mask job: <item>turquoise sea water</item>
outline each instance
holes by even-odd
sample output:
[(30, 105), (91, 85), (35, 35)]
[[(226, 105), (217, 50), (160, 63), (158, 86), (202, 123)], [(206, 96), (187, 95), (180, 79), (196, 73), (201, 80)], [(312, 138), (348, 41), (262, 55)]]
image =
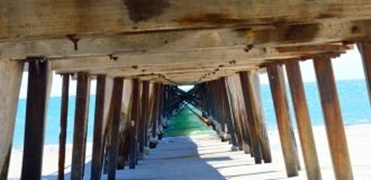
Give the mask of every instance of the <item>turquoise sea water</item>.
[[(342, 80), (337, 82), (338, 92), (345, 126), (346, 125), (351, 125), (367, 123), (371, 123), (371, 110), (364, 80)], [(173, 123), (173, 127), (167, 128), (167, 133), (173, 135), (185, 135), (193, 133), (199, 133), (203, 131), (207, 131), (210, 129), (203, 125), (189, 110), (183, 110), (176, 118)], [(45, 144), (58, 144), (59, 140), (60, 103), (60, 97), (52, 97), (50, 98), (47, 122), (45, 132)], [(315, 82), (309, 82), (304, 84), (312, 123), (314, 126), (324, 125), (321, 107), (317, 87)], [(25, 109), (26, 99), (20, 99), (19, 101), (13, 145), (13, 148), (18, 149), (22, 148), (24, 135), (25, 117)], [(269, 85), (262, 85), (262, 94), (266, 120), (267, 125), (269, 129), (273, 129), (277, 128), (274, 110)], [(67, 143), (72, 143), (73, 122), (74, 116), (75, 97), (71, 96), (69, 102), (69, 109), (68, 118)], [(95, 97), (93, 94), (90, 98), (89, 125), (88, 126), (88, 137), (87, 142), (92, 141), (92, 135), (94, 112)], [(294, 114), (291, 117), (295, 125)], [(289, 99), (290, 105), (291, 103), (291, 99)]]

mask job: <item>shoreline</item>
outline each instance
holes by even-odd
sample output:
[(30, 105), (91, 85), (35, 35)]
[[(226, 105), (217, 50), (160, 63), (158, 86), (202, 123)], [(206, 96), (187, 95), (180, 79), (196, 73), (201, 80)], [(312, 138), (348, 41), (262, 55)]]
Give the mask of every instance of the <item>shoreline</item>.
[[(352, 124), (348, 125), (344, 125), (345, 129), (353, 127), (362, 126), (371, 126), (371, 122), (362, 122), (360, 123)], [(213, 132), (203, 131), (205, 132), (199, 131), (194, 132), (196, 133), (192, 133), (186, 136), (190, 136), (208, 134), (212, 133)], [(58, 143), (54, 144), (45, 144), (44, 147), (44, 151), (46, 147), (50, 148), (54, 148), (58, 149), (59, 148), (59, 144)], [(14, 148), (13, 146), (12, 150), (12, 153), (21, 152), (23, 152), (23, 145), (20, 147)], [(325, 128), (325, 125), (314, 125), (316, 126), (312, 126), (313, 130), (319, 128)], [(273, 127), (271, 128), (267, 127), (267, 131), (278, 131), (277, 127), (273, 128)], [(70, 146), (71, 146), (72, 149), (72, 143), (66, 143), (66, 148)], [(92, 145), (93, 142), (88, 140), (87, 145)], [(166, 137), (182, 137), (180, 136), (163, 136)], [(297, 132), (297, 128), (295, 126), (294, 131)]]

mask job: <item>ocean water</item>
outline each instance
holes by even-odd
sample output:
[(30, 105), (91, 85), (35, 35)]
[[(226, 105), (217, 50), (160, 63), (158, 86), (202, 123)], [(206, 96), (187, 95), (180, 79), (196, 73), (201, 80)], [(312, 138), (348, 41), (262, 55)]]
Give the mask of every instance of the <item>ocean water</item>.
[[(344, 122), (346, 126), (359, 124), (371, 123), (371, 110), (368, 98), (365, 81), (363, 80), (341, 80), (337, 82), (339, 98)], [(182, 110), (172, 122), (172, 126), (166, 129), (165, 135), (171, 136), (182, 135), (189, 135), (201, 133), (210, 133), (210, 127), (207, 127), (201, 122), (188, 110)], [(50, 97), (48, 115), (45, 132), (45, 144), (58, 144), (59, 140), (60, 124), (60, 97)], [(324, 124), (317, 86), (315, 82), (307, 82), (305, 85), (306, 95), (312, 124), (315, 126), (320, 126)], [(23, 144), (25, 121), (25, 111), (26, 99), (20, 99), (19, 102), (13, 144), (13, 149), (21, 149)], [(276, 129), (277, 127), (274, 109), (269, 85), (262, 85), (262, 92), (263, 102), (267, 127), (270, 129)], [(68, 122), (67, 135), (67, 143), (72, 143), (73, 123), (74, 115), (75, 97), (71, 96), (69, 100)], [(90, 106), (88, 128), (88, 136), (87, 141), (91, 143), (93, 135), (92, 132), (93, 126), (95, 99), (95, 95), (90, 95)], [(296, 126), (295, 119), (292, 108), (290, 96), (289, 94), (289, 100), (291, 112), (291, 118), (295, 128)], [(288, 87), (286, 92), (290, 93)]]

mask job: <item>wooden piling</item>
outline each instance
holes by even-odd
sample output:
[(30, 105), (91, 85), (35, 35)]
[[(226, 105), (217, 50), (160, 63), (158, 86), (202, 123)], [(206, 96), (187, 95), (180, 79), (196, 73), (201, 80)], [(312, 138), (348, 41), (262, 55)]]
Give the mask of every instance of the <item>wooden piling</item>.
[(255, 97), (255, 109), (258, 117), (258, 123), (260, 127), (260, 131), (259, 134), (261, 142), (261, 148), (264, 161), (264, 163), (271, 163), (272, 161), (272, 157), (271, 152), (270, 143), (268, 135), (268, 131), (266, 126), (263, 106), (262, 102), (261, 87), (259, 76), (259, 72), (255, 72), (251, 74), (252, 76), (252, 84), (253, 90)]
[(86, 130), (87, 120), (87, 115), (88, 101), (90, 81), (89, 78), (89, 74), (84, 72), (78, 72), (77, 75), (76, 103), (75, 106), (75, 117), (73, 137), (73, 142), (71, 172), (71, 179), (78, 180), (82, 179), (83, 177), (84, 164), (85, 164), (84, 160), (85, 150), (85, 136), (87, 129)]
[(137, 158), (136, 152), (137, 148), (137, 133), (136, 128), (139, 121), (139, 111), (140, 105), (139, 100), (140, 88), (139, 79), (135, 79), (133, 80), (132, 93), (133, 93), (132, 98), (131, 114), (129, 136), (129, 162), (129, 169), (135, 169)]
[(28, 80), (27, 98), (26, 111), (26, 119), (24, 145), (21, 179), (41, 179), (42, 167), (43, 151), (46, 116), (48, 93), (48, 81), (50, 81), (51, 76), (51, 72), (48, 61), (30, 60), (29, 63), (28, 73), (29, 71)]
[(141, 107), (142, 105), (141, 112), (141, 122), (143, 123), (140, 128), (140, 131), (138, 139), (139, 139), (139, 153), (143, 156), (146, 138), (147, 138), (147, 134), (148, 118), (148, 110), (149, 86), (149, 82), (147, 81), (143, 81), (142, 85), (143, 91), (142, 90)]
[(222, 111), (223, 107), (221, 101), (222, 101), (221, 97), (220, 86), (218, 80), (217, 80), (213, 82), (213, 91), (214, 97), (216, 104), (216, 109), (217, 119), (220, 123), (222, 132), (226, 132), (225, 125), (225, 119), (223, 117)]
[(369, 42), (359, 42), (361, 43), (357, 43), (357, 46), (362, 58), (363, 65), (365, 76), (369, 99), (370, 105), (371, 103), (371, 43)]
[(58, 179), (60, 180), (64, 180), (65, 159), (66, 149), (66, 141), (68, 117), (68, 108), (69, 90), (69, 86), (70, 74), (62, 74), (62, 84), (61, 105), (61, 110), (60, 125), (59, 146), (59, 150), (58, 171)]
[(255, 97), (256, 95), (254, 93), (252, 80), (250, 74), (249, 76), (247, 72), (241, 72), (240, 75), (240, 81), (242, 89), (243, 98), (245, 103), (245, 108), (247, 115), (248, 123), (249, 121), (251, 140), (252, 148), (254, 156), (255, 162), (257, 164), (261, 164), (262, 162), (262, 151), (261, 140), (259, 136), (259, 132), (261, 131), (261, 127), (259, 125), (258, 120), (259, 122), (258, 113), (255, 105), (256, 103)]
[(106, 79), (106, 75), (97, 75), (96, 98), (95, 107), (94, 130), (92, 156), (91, 175), (91, 179), (93, 180), (102, 178), (101, 177), (102, 158), (103, 152), (103, 125), (104, 119), (105, 103), (105, 97)]
[[(152, 138), (156, 138), (157, 122), (157, 117), (159, 102), (159, 85), (160, 84), (156, 83), (154, 85), (154, 92), (153, 97), (154, 95), (152, 110), (152, 116), (151, 120), (152, 124), (152, 132), (151, 136)], [(154, 147), (156, 146), (152, 147), (151, 146), (155, 144), (150, 145), (150, 148), (156, 148)], [(152, 143), (151, 141), (150, 143)]]
[(221, 103), (223, 107), (222, 106), (223, 120), (224, 118), (227, 124), (228, 132), (228, 133), (231, 137), (232, 148), (234, 148), (238, 146), (236, 138), (235, 129), (232, 118), (231, 113), (230, 104), (228, 100), (229, 99), (227, 91), (226, 82), (225, 77), (223, 77), (219, 80), (221, 95)]
[(312, 128), (305, 95), (304, 87), (303, 83), (300, 69), (299, 62), (295, 61), (296, 62), (290, 62), (286, 64), (286, 70), (294, 108), (299, 135), (306, 169), (307, 176), (309, 180), (318, 180), (322, 179), (317, 154)]
[(155, 94), (154, 89), (154, 83), (149, 83), (148, 101), (147, 118), (145, 122), (145, 126), (144, 145), (146, 147), (148, 147), (149, 143), (148, 142), (150, 135), (148, 135), (148, 130), (151, 126), (152, 119), (153, 115), (154, 95)]
[(0, 180), (7, 179), (12, 147), (13, 138), (15, 123), (17, 108), (18, 104), (18, 100), (23, 72), (24, 62), (18, 61), (0, 60), (0, 116), (0, 176)]
[(348, 149), (344, 126), (339, 102), (335, 82), (335, 80), (331, 63), (330, 58), (324, 57), (314, 59), (314, 64), (319, 92), (324, 116), (328, 140), (336, 179), (339, 180), (349, 180), (353, 179), (352, 169)]
[(108, 159), (109, 157), (108, 164), (108, 179), (116, 179), (116, 169), (117, 165), (118, 149), (119, 129), (120, 125), (121, 113), (121, 107), (122, 103), (123, 91), (124, 81), (122, 77), (115, 77), (114, 80), (112, 96), (112, 101), (111, 99), (112, 107), (112, 122), (110, 123), (111, 127), (110, 126), (111, 130), (110, 146), (110, 150), (108, 153)]
[(277, 119), (277, 123), (280, 137), (281, 145), (285, 163), (287, 175), (289, 177), (298, 176), (298, 160), (296, 154), (294, 139), (292, 132), (292, 126), (290, 118), (289, 113), (285, 88), (284, 78), (282, 66), (275, 64), (267, 67), (267, 69), (271, 90), (273, 101)]
[(230, 102), (232, 109), (233, 118), (236, 126), (237, 132), (239, 131), (240, 135), (239, 135), (242, 141), (239, 145), (241, 150), (243, 149), (246, 154), (250, 154), (251, 157), (253, 157), (253, 151), (251, 151), (251, 141), (250, 128), (248, 123), (247, 122), (247, 116), (244, 105), (243, 100), (240, 83), (239, 81), (236, 81), (237, 76), (232, 76), (227, 79), (228, 90)]

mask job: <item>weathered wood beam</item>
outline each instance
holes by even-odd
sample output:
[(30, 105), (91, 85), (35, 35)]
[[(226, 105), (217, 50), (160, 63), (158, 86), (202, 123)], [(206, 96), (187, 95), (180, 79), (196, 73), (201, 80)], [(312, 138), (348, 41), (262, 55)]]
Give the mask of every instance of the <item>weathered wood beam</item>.
[(121, 107), (122, 103), (123, 91), (124, 81), (122, 77), (115, 77), (114, 80), (112, 96), (111, 104), (112, 108), (112, 122), (110, 123), (111, 127), (111, 136), (109, 145), (110, 144), (111, 145), (110, 150), (108, 153), (108, 179), (116, 179), (116, 175), (117, 159), (118, 153), (119, 127), (121, 116)]
[(263, 139), (261, 139), (260, 132), (262, 131), (261, 128), (259, 121), (258, 114), (255, 103), (255, 97), (252, 80), (252, 72), (242, 72), (238, 75), (240, 75), (240, 81), (242, 89), (243, 97), (245, 104), (245, 108), (250, 129), (252, 149), (254, 154), (255, 163), (257, 164), (261, 164), (262, 162), (262, 150), (263, 148), (261, 142), (262, 144)]
[(267, 67), (268, 76), (274, 105), (277, 121), (281, 144), (287, 175), (289, 177), (298, 176), (298, 165), (299, 160), (297, 155), (297, 151), (293, 131), (293, 129), (289, 113), (288, 105), (285, 88), (284, 76), (282, 66), (274, 64)]
[(16, 115), (20, 90), (24, 64), (23, 62), (19, 62), (4, 60), (0, 62), (0, 100), (1, 98), (0, 105), (0, 135), (0, 179), (7, 179), (12, 149), (12, 145), (15, 126)]
[[(152, 2), (149, 4), (145, 1), (134, 2), (128, 1), (105, 1), (83, 2), (77, 3), (73, 0), (68, 0), (61, 2), (44, 2), (41, 0), (37, 0), (31, 3), (25, 0), (16, 0), (14, 1), (4, 1), (0, 3), (4, 10), (0, 15), (0, 39), (9, 39), (13, 40), (22, 39), (65, 38), (67, 42), (67, 37), (73, 40), (75, 35), (95, 36), (141, 32), (153, 32), (167, 30), (194, 29), (217, 28), (233, 27), (242, 25), (257, 26), (269, 24), (278, 24), (298, 22), (299, 23), (314, 21), (322, 21), (327, 22), (328, 19), (359, 19), (371, 16), (369, 9), (371, 4), (361, 0), (355, 0), (351, 2), (346, 2), (334, 0), (323, 1), (317, 0), (309, 2), (305, 1), (295, 1), (291, 6), (287, 6), (286, 2), (282, 1), (272, 2), (268, 0), (255, 0), (247, 2), (242, 0), (234, 0), (230, 2), (225, 2), (221, 1), (216, 4), (209, 0), (190, 0), (182, 0), (174, 2), (163, 1), (159, 2)], [(299, 8), (291, 8), (293, 6)]]
[(353, 174), (349, 155), (348, 148), (344, 126), (336, 87), (335, 80), (331, 63), (330, 58), (325, 57), (319, 58), (319, 57), (313, 60), (317, 81), (320, 96), (325, 123), (328, 140), (329, 145), (336, 179), (343, 180), (348, 179), (353, 179)]
[(28, 87), (27, 91), (26, 118), (25, 132), (22, 168), (21, 179), (40, 179), (42, 172), (42, 165), (44, 142), (44, 137), (47, 107), (47, 104), (49, 89), (51, 86), (51, 82), (52, 76), (50, 66), (48, 61), (40, 61), (37, 59), (30, 59), (29, 64)]
[(106, 80), (106, 75), (97, 75), (96, 95), (95, 110), (94, 127), (93, 146), (92, 157), (91, 174), (91, 178), (92, 180), (101, 178), (101, 173), (103, 150), (103, 128), (104, 118), (105, 106), (104, 102), (105, 102)]
[(360, 42), (358, 43), (357, 44), (358, 50), (359, 50), (361, 55), (364, 69), (365, 76), (368, 93), (369, 97), (369, 101), (371, 105), (371, 43), (369, 42)]
[(179, 69), (190, 64), (198, 64), (201, 68), (203, 64), (210, 65), (211, 63), (216, 66), (222, 65), (225, 66), (230, 66), (241, 63), (247, 65), (257, 65), (270, 60), (283, 60), (293, 58), (299, 58), (303, 56), (307, 56), (331, 52), (336, 52), (343, 53), (350, 47), (340, 44), (338, 49), (329, 50), (320, 48), (304, 51), (285, 51), (272, 47), (252, 47), (248, 50), (244, 50), (244, 47), (232, 48), (217, 49), (199, 49), (192, 51), (177, 52), (147, 53), (140, 53), (118, 54), (111, 55), (103, 54), (99, 56), (95, 56), (87, 57), (81, 56), (70, 59), (60, 58), (53, 61), (53, 69), (61, 72), (72, 71), (79, 71), (96, 70), (99, 74), (99, 69), (109, 69), (123, 67), (125, 71), (131, 68), (138, 71), (149, 71), (154, 68), (154, 71), (161, 71), (161, 67), (165, 67), (164, 71), (171, 71), (169, 67), (177, 69), (175, 65), (180, 67)]
[(306, 99), (299, 63), (297, 60), (296, 62), (292, 62), (286, 63), (286, 71), (292, 98), (298, 130), (305, 164), (307, 176), (308, 179), (313, 180), (321, 180), (322, 178), (314, 138)]
[(58, 170), (58, 179), (60, 180), (64, 180), (65, 159), (66, 149), (66, 138), (67, 134), (68, 114), (68, 106), (69, 92), (69, 88), (70, 74), (62, 74), (62, 86), (61, 107), (60, 127), (59, 144), (59, 149)]
[(84, 72), (79, 72), (77, 75), (76, 101), (75, 110), (75, 120), (74, 125), (72, 157), (71, 170), (71, 179), (79, 180), (83, 178), (84, 170), (85, 140), (87, 130), (87, 126), (88, 116), (87, 112), (89, 104), (88, 101), (90, 92), (89, 91), (90, 87), (90, 83), (89, 74)]

